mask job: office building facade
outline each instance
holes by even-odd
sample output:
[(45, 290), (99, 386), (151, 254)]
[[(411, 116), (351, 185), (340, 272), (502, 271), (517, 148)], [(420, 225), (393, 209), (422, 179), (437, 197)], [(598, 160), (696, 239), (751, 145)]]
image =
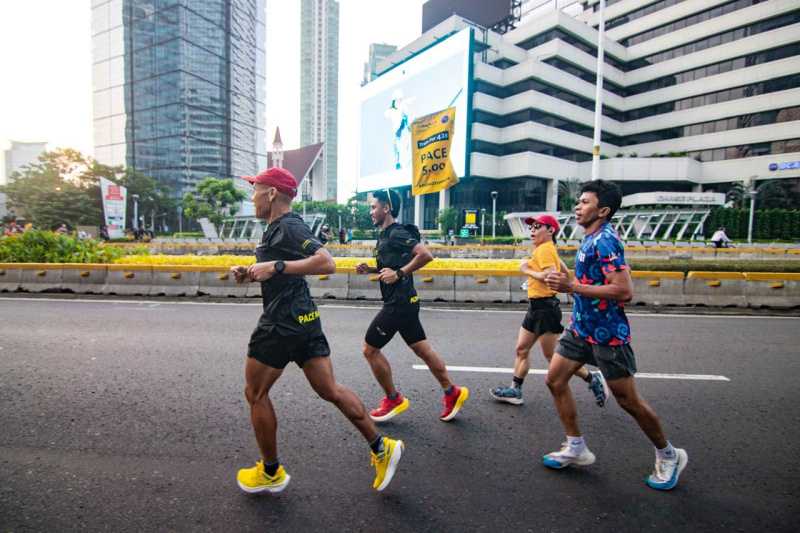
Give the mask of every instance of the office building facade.
[(306, 146), (323, 142), (323, 177), (327, 199), (336, 200), (337, 194), (338, 103), (339, 5), (336, 0), (302, 0), (301, 7), (301, 145)]
[(364, 66), (364, 76), (362, 85), (364, 85), (375, 79), (379, 74), (378, 65), (397, 50), (397, 46), (383, 43), (371, 43), (369, 49), (369, 54), (368, 61)]
[[(600, 177), (618, 182), (626, 194), (657, 191), (723, 191), (735, 181), (800, 177), (800, 4), (795, 0), (658, 0), (610, 0), (605, 11), (602, 130)], [(599, 14), (596, 0), (589, 0), (564, 10), (551, 3), (548, 9), (534, 11), (523, 4), (525, 16), (507, 33), (492, 32), (454, 15), (410, 45), (389, 57), (379, 68), (385, 70), (449, 34), (473, 25), (474, 41), (470, 173), (438, 206), (491, 207), (490, 192), (498, 191), (498, 211), (557, 210), (558, 183), (591, 179)]]
[(92, 21), (95, 157), (102, 163), (133, 168), (171, 186), (177, 198), (192, 190), (204, 177), (229, 178), (252, 174), (266, 166), (265, 113), (265, 0), (92, 0)]
[(40, 155), (46, 151), (47, 143), (41, 142), (21, 142), (12, 140), (10, 148), (4, 151), (5, 173), (0, 181), (0, 185), (7, 183), (12, 173), (21, 170), (24, 166), (37, 162)]

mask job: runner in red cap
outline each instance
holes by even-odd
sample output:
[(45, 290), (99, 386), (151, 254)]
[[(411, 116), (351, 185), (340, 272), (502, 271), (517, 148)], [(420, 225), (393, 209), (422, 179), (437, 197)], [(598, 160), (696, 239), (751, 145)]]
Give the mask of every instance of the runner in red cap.
[(270, 397), (270, 391), (288, 363), (293, 361), (301, 368), (314, 391), (322, 398), (334, 404), (360, 432), (370, 446), (372, 463), (377, 473), (372, 487), (381, 492), (391, 481), (403, 452), (404, 442), (380, 435), (358, 396), (335, 380), (330, 355), (330, 348), (322, 329), (320, 313), (311, 297), (304, 275), (334, 273), (335, 261), (299, 216), (291, 211), (291, 201), (297, 192), (297, 182), (289, 171), (281, 168), (272, 168), (256, 176), (244, 178), (256, 186), (252, 199), (257, 217), (269, 223), (256, 250), (256, 263), (249, 267), (239, 266), (230, 269), (238, 282), (260, 282), (263, 301), (263, 312), (250, 339), (245, 370), (246, 389), (245, 394), (251, 410), (251, 420), (262, 458), (252, 467), (239, 470), (237, 480), (239, 487), (247, 493), (280, 492), (288, 485), (290, 477), (279, 461), (277, 449), (277, 419)]
[[(555, 245), (560, 226), (556, 218), (550, 215), (544, 214), (526, 218), (525, 223), (530, 226), (534, 248), (531, 260), (524, 259), (520, 266), (521, 272), (528, 275), (527, 286), (529, 307), (519, 331), (516, 347), (516, 355), (513, 378), (510, 386), (499, 386), (491, 390), (490, 394), (498, 401), (516, 405), (523, 404), (522, 386), (530, 368), (529, 355), (535, 343), (539, 341), (544, 356), (549, 363), (554, 353), (558, 337), (564, 330), (561, 324), (562, 314), (556, 292), (548, 287), (544, 281), (546, 275), (551, 272), (563, 271), (568, 272), (567, 268), (560, 259)], [(595, 397), (596, 403), (602, 407), (606, 399), (605, 384), (601, 372), (589, 372), (584, 366), (575, 373), (587, 382)]]

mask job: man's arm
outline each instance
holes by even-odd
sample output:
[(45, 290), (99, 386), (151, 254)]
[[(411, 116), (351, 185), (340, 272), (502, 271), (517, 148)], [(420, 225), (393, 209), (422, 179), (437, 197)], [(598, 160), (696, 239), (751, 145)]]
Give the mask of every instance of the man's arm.
[[(411, 261), (399, 269), (405, 275), (409, 275), (418, 270), (433, 260), (433, 255), (426, 246), (421, 243), (417, 243), (411, 251), (412, 257)], [(385, 268), (380, 271), (380, 278), (384, 283), (393, 284), (398, 280), (397, 271), (389, 268)]]
[(543, 282), (545, 281), (546, 275), (552, 272), (556, 272), (555, 267), (551, 266), (546, 267), (542, 272), (536, 272), (529, 266), (527, 258), (520, 263), (520, 271), (536, 280)]
[[(304, 259), (289, 261), (284, 261), (285, 265), (284, 274), (306, 275), (325, 274), (331, 274), (335, 273), (336, 267), (334, 260), (328, 251), (323, 248), (319, 248), (314, 254)], [(251, 265), (247, 270), (251, 280), (256, 281), (263, 281), (271, 278), (276, 274), (275, 267), (276, 261), (269, 261)]]
[(626, 268), (605, 273), (608, 283), (603, 285), (583, 285), (575, 277), (570, 280), (567, 274), (560, 272), (551, 273), (547, 275), (545, 281), (552, 290), (564, 293), (573, 293), (591, 298), (615, 300), (625, 302), (631, 300), (633, 295), (633, 285), (629, 270)]

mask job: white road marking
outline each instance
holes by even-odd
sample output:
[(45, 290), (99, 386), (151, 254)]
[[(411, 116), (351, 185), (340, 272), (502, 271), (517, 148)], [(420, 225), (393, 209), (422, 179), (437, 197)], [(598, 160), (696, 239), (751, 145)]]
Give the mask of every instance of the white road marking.
[[(692, 380), (707, 381), (721, 381), (730, 382), (729, 378), (719, 375), (691, 374), (651, 373), (637, 373), (636, 378), (655, 379)], [(513, 368), (489, 367), (467, 366), (453, 366), (447, 365), (447, 371), (456, 371), (486, 373), (494, 373), (509, 374), (513, 373)], [(544, 369), (530, 369), (529, 374), (545, 375), (548, 371)], [(414, 370), (428, 370), (427, 365), (412, 365)]]

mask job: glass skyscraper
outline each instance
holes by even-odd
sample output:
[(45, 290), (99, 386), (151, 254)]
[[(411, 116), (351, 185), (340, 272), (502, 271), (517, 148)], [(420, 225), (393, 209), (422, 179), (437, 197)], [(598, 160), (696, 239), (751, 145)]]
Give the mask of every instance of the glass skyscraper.
[(173, 187), (176, 196), (181, 196), (205, 177), (225, 178), (253, 174), (266, 166), (265, 115), (265, 0), (92, 0), (92, 19), (95, 157), (101, 163), (131, 167)]
[(339, 3), (333, 0), (302, 0), (301, 7), (301, 144), (305, 146), (323, 142), (323, 178), (326, 184), (327, 199), (336, 200), (337, 196), (338, 103), (338, 61)]

